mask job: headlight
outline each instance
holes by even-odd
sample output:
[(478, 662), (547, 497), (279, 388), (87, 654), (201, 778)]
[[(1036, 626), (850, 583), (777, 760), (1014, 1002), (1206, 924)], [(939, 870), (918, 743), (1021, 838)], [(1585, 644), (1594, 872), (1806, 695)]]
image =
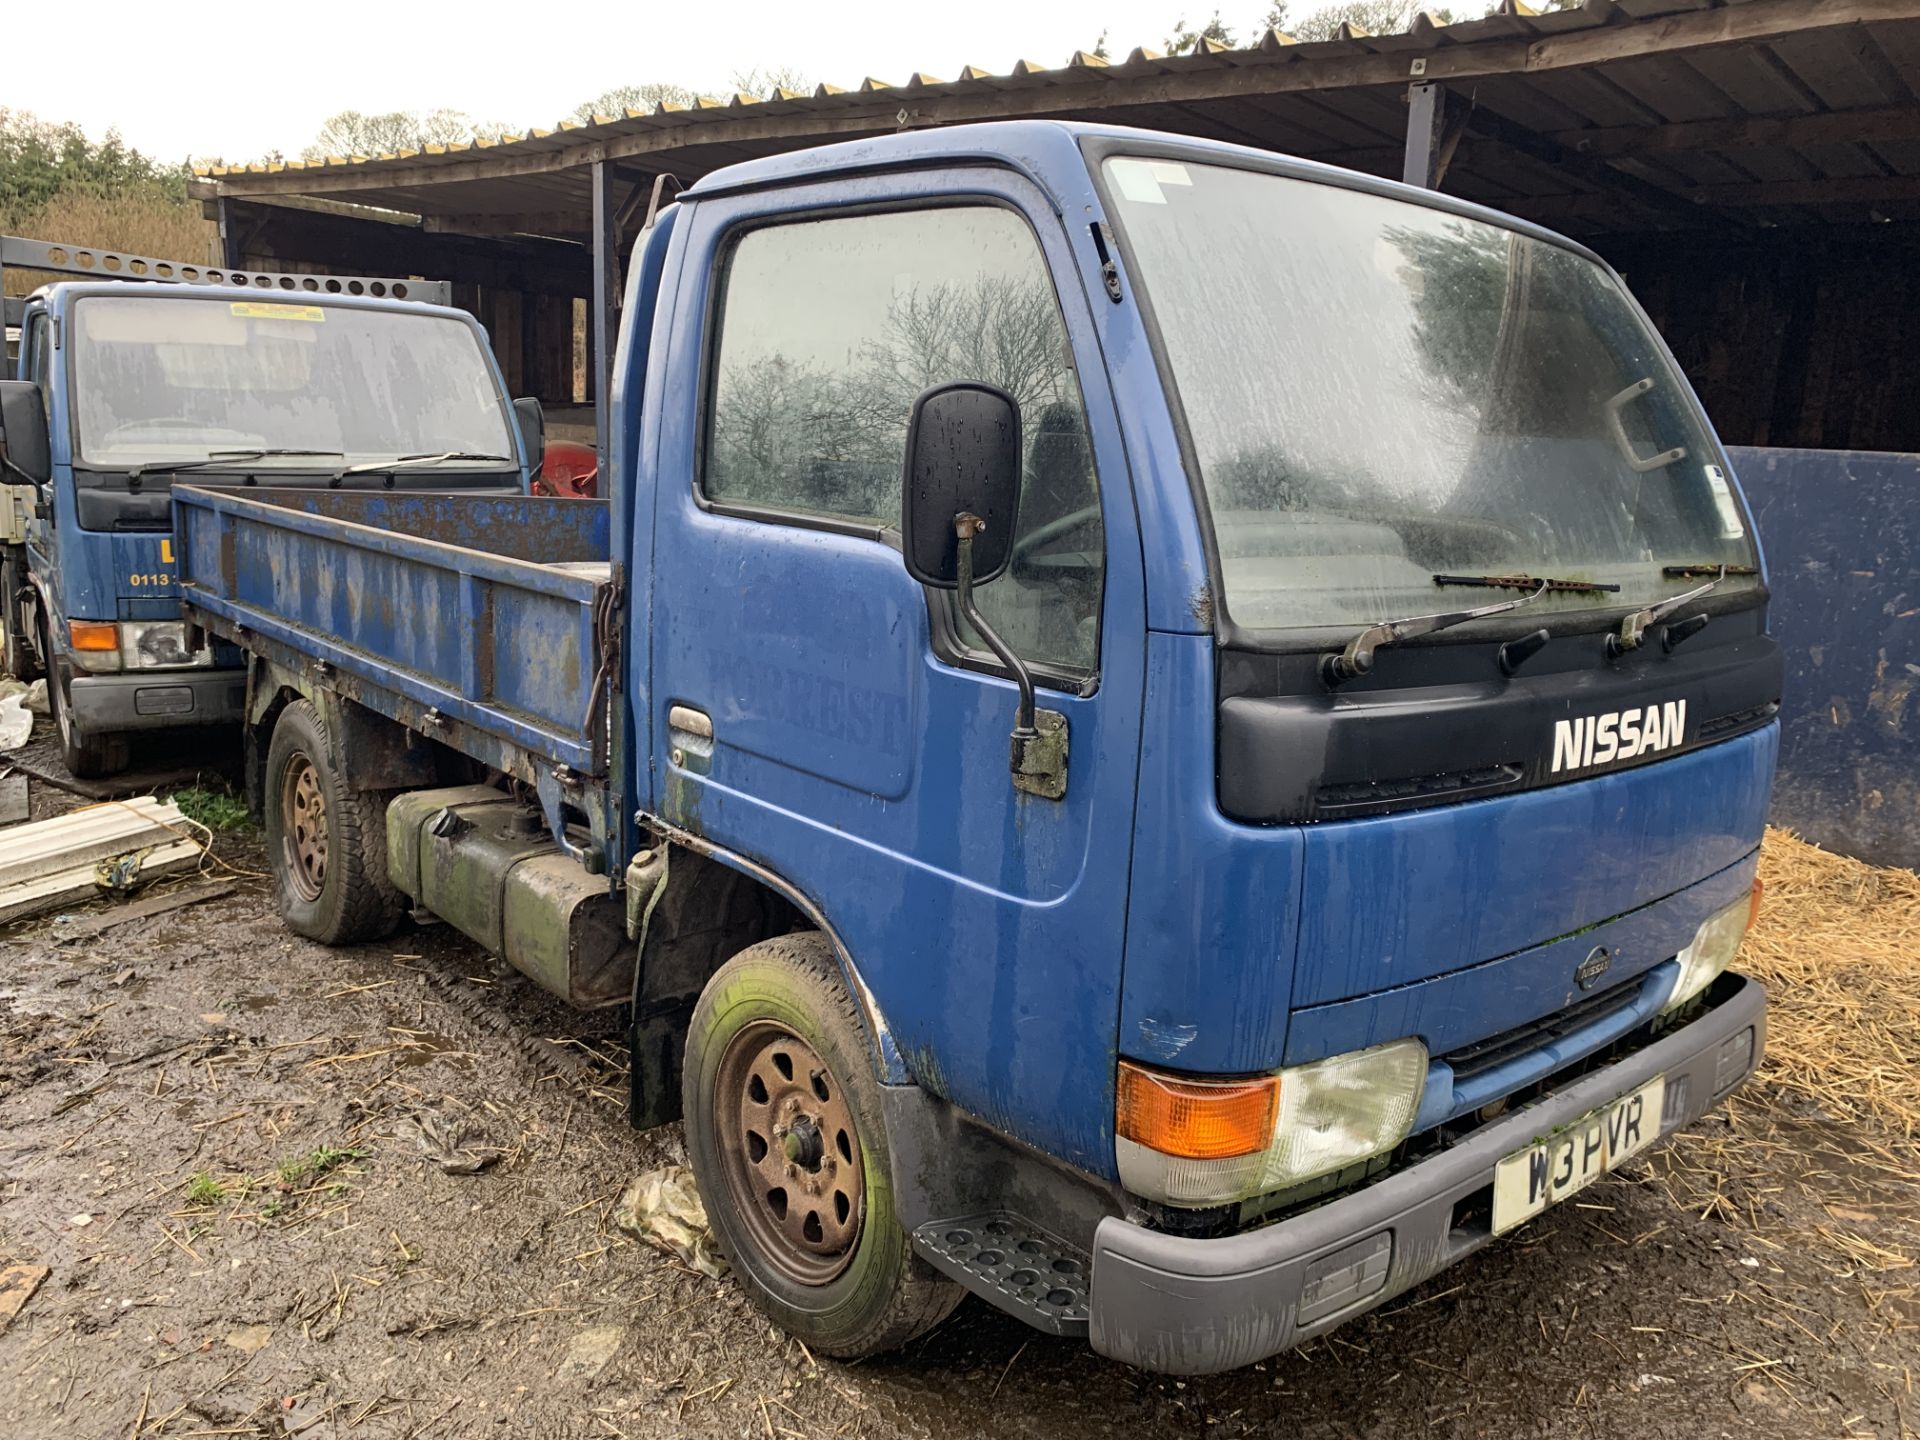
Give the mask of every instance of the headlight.
[(203, 667), (212, 664), (211, 646), (205, 646), (196, 652), (188, 648), (186, 624), (176, 621), (161, 622), (120, 622), (120, 651), (124, 669), (144, 669)]
[(118, 626), (113, 622), (103, 622), (74, 620), (68, 622), (69, 656), (75, 670), (96, 673), (107, 673), (119, 671), (122, 664)]
[(1116, 1126), (1118, 1170), (1125, 1188), (1148, 1199), (1189, 1207), (1222, 1204), (1289, 1187), (1390, 1150), (1408, 1135), (1424, 1089), (1428, 1056), (1421, 1041), (1406, 1039), (1257, 1077), (1220, 1082), (1172, 1076), (1122, 1061), (1119, 1067)]
[(1677, 954), (1680, 972), (1663, 1012), (1674, 1010), (1699, 994), (1730, 965), (1744, 937), (1758, 913), (1762, 894), (1762, 883), (1756, 878), (1750, 894), (1712, 914), (1700, 925), (1690, 943)]

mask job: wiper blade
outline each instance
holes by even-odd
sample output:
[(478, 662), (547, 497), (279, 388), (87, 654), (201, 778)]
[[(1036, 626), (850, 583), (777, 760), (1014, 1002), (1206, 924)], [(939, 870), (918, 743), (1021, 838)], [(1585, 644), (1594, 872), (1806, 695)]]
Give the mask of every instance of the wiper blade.
[(511, 462), (514, 457), (482, 452), (447, 451), (398, 456), (388, 460), (365, 462), (343, 468), (332, 478), (335, 484), (353, 475), (385, 472), (404, 467), (455, 460), (482, 462)]
[(1638, 648), (1643, 643), (1647, 629), (1678, 609), (1717, 588), (1726, 579), (1731, 567), (1721, 566), (1715, 578), (1708, 583), (1624, 617), (1618, 630), (1607, 638), (1607, 654), (1616, 656)]
[(1753, 576), (1759, 573), (1758, 568), (1751, 565), (1733, 565), (1695, 563), (1663, 566), (1662, 575), (1668, 578), (1686, 578), (1732, 576)]
[(271, 457), (296, 456), (339, 456), (344, 453), (336, 450), (319, 450), (299, 448), (263, 448), (212, 451), (202, 459), (175, 462), (163, 461), (146, 462), (131, 469), (128, 473), (129, 482), (137, 482), (148, 473), (158, 471), (174, 472), (195, 470)]
[(1530, 590), (1537, 590), (1543, 587), (1550, 592), (1590, 593), (1619, 592), (1621, 585), (1598, 582), (1559, 579), (1515, 574), (1474, 576), (1436, 574), (1432, 578), (1436, 586), (1468, 586)]
[(1375, 652), (1382, 647), (1433, 633), (1478, 619), (1514, 610), (1530, 603), (1547, 593), (1548, 582), (1542, 580), (1530, 593), (1519, 598), (1466, 610), (1377, 622), (1361, 631), (1340, 653), (1325, 656), (1322, 661), (1322, 675), (1328, 685), (1333, 686), (1368, 673), (1373, 666)]

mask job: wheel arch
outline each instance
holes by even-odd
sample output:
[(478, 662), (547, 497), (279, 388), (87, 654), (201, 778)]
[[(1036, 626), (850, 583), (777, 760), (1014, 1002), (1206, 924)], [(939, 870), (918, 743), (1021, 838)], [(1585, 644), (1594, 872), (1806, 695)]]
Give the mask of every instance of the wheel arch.
[[(630, 1045), (632, 1055), (630, 1120), (643, 1129), (680, 1118), (679, 1057), (698, 987), (735, 953), (753, 943), (802, 927), (820, 932), (832, 948), (841, 979), (854, 1001), (875, 1078), (881, 1085), (906, 1085), (914, 1081), (874, 994), (864, 982), (854, 958), (821, 904), (787, 877), (756, 860), (653, 817), (642, 820), (661, 842), (642, 854), (629, 869), (629, 882), (651, 878), (653, 895), (642, 907), (646, 913), (630, 922), (630, 931), (640, 936), (640, 951), (635, 968)], [(698, 884), (671, 872), (676, 851), (702, 866), (716, 867), (773, 901), (774, 925), (782, 911), (801, 923), (771, 929), (733, 919), (727, 948), (713, 950), (697, 973), (660, 974), (652, 917), (669, 885)], [(740, 915), (741, 901), (727, 897), (734, 916)]]

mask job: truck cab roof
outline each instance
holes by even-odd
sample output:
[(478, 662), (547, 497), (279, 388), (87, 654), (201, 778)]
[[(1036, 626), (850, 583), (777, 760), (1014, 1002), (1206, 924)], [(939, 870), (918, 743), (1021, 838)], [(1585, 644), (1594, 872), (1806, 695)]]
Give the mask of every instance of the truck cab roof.
[[(429, 304), (395, 295), (379, 296), (323, 289), (297, 290), (154, 281), (131, 275), (127, 277), (56, 282), (39, 287), (27, 297), (28, 302), (42, 301), (60, 313), (77, 300), (97, 296), (121, 296), (136, 292), (144, 298), (199, 300), (221, 297), (259, 302), (415, 312), (478, 324), (467, 312), (453, 307)], [(352, 283), (315, 276), (316, 285)]]
[(1010, 166), (1040, 187), (1061, 215), (1097, 199), (1089, 184), (1089, 163), (1110, 152), (1175, 154), (1198, 161), (1255, 167), (1299, 178), (1387, 196), (1491, 223), (1553, 242), (1604, 264), (1590, 249), (1561, 234), (1498, 210), (1440, 192), (1320, 162), (1219, 140), (1179, 136), (1133, 127), (1055, 120), (1007, 120), (910, 130), (750, 160), (716, 170), (689, 187), (682, 197), (691, 201), (745, 190), (846, 177), (876, 170), (973, 163)]

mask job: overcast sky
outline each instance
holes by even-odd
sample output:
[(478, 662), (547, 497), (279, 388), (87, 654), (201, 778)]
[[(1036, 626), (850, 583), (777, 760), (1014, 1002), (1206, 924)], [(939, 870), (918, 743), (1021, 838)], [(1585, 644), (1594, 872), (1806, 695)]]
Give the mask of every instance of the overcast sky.
[[(1077, 48), (1092, 49), (1104, 29), (1116, 60), (1137, 44), (1158, 48), (1184, 12), (1181, 0), (1110, 0), (1098, 5), (972, 0), (957, 5), (871, 0), (837, 5), (736, 0), (732, 3), (610, 3), (606, 0), (512, 6), (489, 0), (424, 5), (412, 0), (338, 0), (319, 6), (167, 10), (120, 0), (101, 0), (80, 9), (22, 2), (8, 17), (0, 105), (82, 125), (95, 139), (113, 126), (129, 144), (165, 160), (204, 155), (246, 160), (276, 149), (295, 157), (337, 111), (460, 109), (480, 122), (546, 127), (588, 98), (621, 84), (665, 80), (724, 95), (734, 71), (789, 66), (811, 79), (853, 88), (867, 75), (897, 83), (914, 70), (951, 80), (965, 63), (1003, 72), (1020, 59), (1059, 65)], [(1265, 0), (1230, 0), (1220, 10), (1241, 41), (1260, 30)], [(1209, 3), (1185, 7), (1196, 24), (1214, 11)]]

